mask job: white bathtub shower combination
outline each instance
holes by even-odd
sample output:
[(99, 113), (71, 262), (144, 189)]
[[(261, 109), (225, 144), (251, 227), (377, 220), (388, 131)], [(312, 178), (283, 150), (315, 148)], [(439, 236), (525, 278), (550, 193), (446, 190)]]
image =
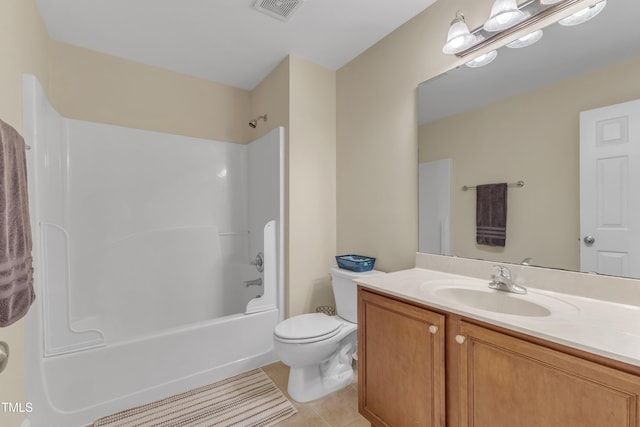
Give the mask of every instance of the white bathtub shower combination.
[[(99, 417), (210, 382), (275, 360), (271, 339), (274, 326), (281, 318), (283, 269), (283, 129), (279, 128), (247, 146), (80, 121), (63, 118), (50, 106), (36, 78), (24, 76), (24, 137), (30, 147), (27, 156), (34, 250), (37, 301), (27, 318), (27, 399), (34, 405), (29, 417), (33, 427), (82, 427)], [(262, 253), (264, 271), (249, 263)]]

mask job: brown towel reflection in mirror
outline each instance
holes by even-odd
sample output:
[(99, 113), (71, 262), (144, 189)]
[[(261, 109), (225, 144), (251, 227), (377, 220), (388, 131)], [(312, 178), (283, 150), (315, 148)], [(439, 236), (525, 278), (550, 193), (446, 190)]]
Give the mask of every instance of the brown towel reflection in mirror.
[(476, 188), (477, 197), (476, 206), (476, 243), (484, 245), (505, 247), (506, 239), (507, 207), (507, 183), (478, 185)]

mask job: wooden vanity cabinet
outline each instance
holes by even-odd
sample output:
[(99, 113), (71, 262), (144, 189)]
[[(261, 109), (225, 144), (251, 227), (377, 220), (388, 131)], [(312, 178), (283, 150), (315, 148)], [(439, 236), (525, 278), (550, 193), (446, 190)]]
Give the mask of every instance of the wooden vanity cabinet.
[(640, 427), (640, 369), (578, 351), (542, 341), (448, 313), (433, 311), (429, 308), (360, 288), (358, 294), (359, 326), (359, 410), (374, 426), (469, 427)]
[(358, 292), (358, 370), (359, 410), (374, 426), (415, 427), (442, 427), (446, 426), (445, 409), (444, 316), (424, 309), (370, 292), (360, 288)]
[(482, 426), (505, 427), (640, 427), (639, 414), (640, 378), (634, 375), (476, 325), (461, 320), (459, 328), (459, 336), (465, 339), (459, 346), (459, 391), (460, 427), (478, 427)]

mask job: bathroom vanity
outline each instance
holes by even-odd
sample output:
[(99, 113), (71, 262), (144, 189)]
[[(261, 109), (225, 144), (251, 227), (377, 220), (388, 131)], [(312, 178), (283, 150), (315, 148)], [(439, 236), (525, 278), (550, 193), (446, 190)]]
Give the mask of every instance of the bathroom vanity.
[[(489, 279), (478, 279), (482, 275), (465, 276), (424, 268), (416, 268), (359, 281), (358, 297), (359, 411), (375, 426), (544, 427), (640, 427), (640, 292), (632, 286), (612, 286), (616, 301), (593, 298), (588, 286), (583, 286), (586, 296), (579, 295), (580, 287), (568, 286), (570, 293), (538, 288), (529, 283), (527, 295), (519, 295), (488, 289)], [(478, 272), (493, 266), (479, 264)]]

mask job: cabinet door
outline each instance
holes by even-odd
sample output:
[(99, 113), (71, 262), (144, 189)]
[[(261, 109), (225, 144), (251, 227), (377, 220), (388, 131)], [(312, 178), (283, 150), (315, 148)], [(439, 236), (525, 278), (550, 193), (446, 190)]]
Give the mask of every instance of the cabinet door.
[(461, 321), (458, 339), (460, 352), (460, 427), (640, 427), (638, 419), (638, 399), (640, 392), (640, 379), (635, 376), (588, 361)]
[(445, 423), (444, 352), (444, 316), (392, 299), (360, 289), (358, 302), (359, 410), (373, 425), (380, 426), (407, 427), (411, 426), (428, 427), (443, 427)]

